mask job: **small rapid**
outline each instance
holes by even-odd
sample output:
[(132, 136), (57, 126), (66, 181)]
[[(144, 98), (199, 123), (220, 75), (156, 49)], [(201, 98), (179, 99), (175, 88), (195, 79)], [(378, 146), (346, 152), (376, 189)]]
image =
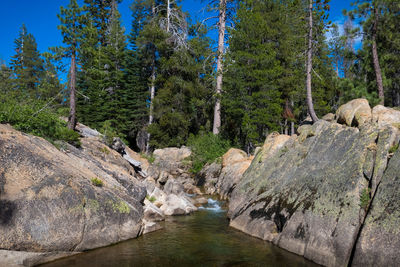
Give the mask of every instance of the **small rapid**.
[(214, 212), (224, 212), (225, 210), (221, 208), (220, 203), (218, 200), (215, 200), (209, 197), (207, 203), (200, 207), (198, 208), (201, 210), (206, 210)]

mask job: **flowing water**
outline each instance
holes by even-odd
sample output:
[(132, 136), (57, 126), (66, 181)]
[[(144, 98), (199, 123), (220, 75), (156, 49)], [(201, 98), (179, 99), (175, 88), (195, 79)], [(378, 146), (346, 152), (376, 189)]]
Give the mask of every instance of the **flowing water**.
[(223, 204), (210, 198), (207, 204), (196, 212), (189, 216), (168, 217), (163, 224), (164, 229), (115, 245), (91, 251), (43, 265), (47, 267), (76, 266), (97, 266), (101, 267), (118, 266), (124, 267), (133, 266), (144, 266), (148, 267), (159, 266), (258, 266), (318, 266), (301, 257), (281, 249), (269, 243), (249, 236), (229, 227)]

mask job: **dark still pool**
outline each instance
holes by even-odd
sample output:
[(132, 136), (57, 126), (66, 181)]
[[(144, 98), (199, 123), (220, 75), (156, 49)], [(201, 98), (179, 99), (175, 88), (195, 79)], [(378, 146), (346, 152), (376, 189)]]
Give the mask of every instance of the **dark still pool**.
[(228, 226), (229, 223), (224, 210), (218, 201), (210, 199), (208, 203), (198, 211), (189, 216), (168, 217), (163, 223), (163, 229), (116, 245), (91, 251), (43, 265), (41, 266), (50, 267), (73, 266), (119, 266), (123, 267), (134, 266), (144, 266), (148, 267), (155, 266), (318, 266), (301, 257), (285, 251), (267, 242), (251, 237)]

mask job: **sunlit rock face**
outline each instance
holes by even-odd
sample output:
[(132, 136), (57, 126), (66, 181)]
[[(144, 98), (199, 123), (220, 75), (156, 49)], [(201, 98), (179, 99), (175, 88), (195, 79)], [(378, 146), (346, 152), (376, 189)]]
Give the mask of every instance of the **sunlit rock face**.
[[(143, 208), (143, 201), (146, 195), (146, 190), (136, 178), (134, 169), (120, 154), (104, 145), (98, 137), (81, 138), (82, 148), (76, 148), (67, 144), (62, 144), (59, 149), (44, 139), (21, 133), (6, 125), (0, 125), (0, 248), (4, 249), (41, 252), (46, 251), (81, 251), (111, 244), (138, 236), (142, 228)], [(102, 182), (101, 186), (93, 184), (95, 178)]]
[(400, 136), (396, 121), (396, 111), (389, 109), (375, 108), (372, 112), (366, 100), (357, 100), (342, 106), (336, 114), (336, 121), (321, 120), (312, 125), (306, 125), (299, 128), (299, 136), (287, 136), (274, 133), (268, 137), (262, 149), (257, 152), (250, 166), (244, 173), (230, 195), (229, 214), (231, 221), (231, 226), (256, 237), (269, 241), (285, 249), (327, 266), (345, 266), (349, 264), (356, 266), (392, 266), (400, 261), (400, 257), (397, 251), (400, 245), (400, 233), (399, 229), (400, 215), (398, 199), (399, 185), (400, 154), (396, 149)]

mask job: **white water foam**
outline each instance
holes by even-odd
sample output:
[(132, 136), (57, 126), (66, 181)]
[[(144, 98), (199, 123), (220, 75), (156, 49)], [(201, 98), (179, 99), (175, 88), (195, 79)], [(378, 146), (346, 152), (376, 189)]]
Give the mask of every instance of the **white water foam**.
[(223, 212), (224, 210), (220, 208), (219, 201), (209, 198), (207, 204), (204, 206), (198, 208), (204, 210), (209, 210), (215, 212)]

